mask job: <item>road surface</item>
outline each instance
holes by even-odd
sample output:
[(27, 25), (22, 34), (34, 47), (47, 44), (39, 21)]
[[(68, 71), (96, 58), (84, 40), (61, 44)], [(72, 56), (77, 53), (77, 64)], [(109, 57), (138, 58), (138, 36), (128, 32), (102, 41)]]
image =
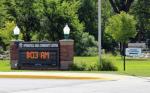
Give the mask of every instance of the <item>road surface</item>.
[(54, 79), (11, 79), (1, 78), (0, 81), (0, 93), (150, 93), (150, 78), (147, 78), (133, 77), (130, 76), (125, 78), (116, 80), (72, 80)]

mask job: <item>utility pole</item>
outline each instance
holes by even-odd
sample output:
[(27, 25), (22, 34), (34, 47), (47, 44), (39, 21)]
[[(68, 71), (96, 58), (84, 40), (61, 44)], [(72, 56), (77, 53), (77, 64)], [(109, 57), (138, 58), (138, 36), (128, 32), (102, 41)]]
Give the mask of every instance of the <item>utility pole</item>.
[(102, 60), (101, 59), (102, 57), (101, 54), (102, 56), (101, 51), (101, 43), (102, 45), (101, 40), (101, 0), (98, 0), (98, 37), (99, 51), (99, 63), (102, 68)]

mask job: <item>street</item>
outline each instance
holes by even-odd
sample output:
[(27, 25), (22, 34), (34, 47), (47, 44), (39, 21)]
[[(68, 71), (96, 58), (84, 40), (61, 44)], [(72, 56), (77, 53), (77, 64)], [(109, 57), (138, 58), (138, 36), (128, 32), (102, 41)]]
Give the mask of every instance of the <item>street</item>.
[(145, 78), (126, 76), (128, 77), (116, 80), (76, 80), (54, 79), (7, 79), (1, 78), (0, 81), (0, 93), (150, 93), (150, 78)]

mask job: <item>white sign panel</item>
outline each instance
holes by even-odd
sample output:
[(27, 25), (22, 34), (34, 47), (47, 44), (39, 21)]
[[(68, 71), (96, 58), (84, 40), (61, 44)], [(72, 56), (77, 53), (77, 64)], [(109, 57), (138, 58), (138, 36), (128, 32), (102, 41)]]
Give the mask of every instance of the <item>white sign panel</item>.
[(126, 56), (137, 57), (141, 56), (142, 52), (141, 53), (141, 48), (126, 48)]
[(146, 48), (146, 44), (144, 43), (128, 43), (128, 47), (131, 48)]

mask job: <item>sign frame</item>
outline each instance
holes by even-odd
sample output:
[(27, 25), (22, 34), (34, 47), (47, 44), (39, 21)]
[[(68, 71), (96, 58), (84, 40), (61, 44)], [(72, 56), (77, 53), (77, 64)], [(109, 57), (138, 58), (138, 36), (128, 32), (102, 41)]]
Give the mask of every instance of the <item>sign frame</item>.
[(125, 54), (127, 55), (125, 56), (135, 57), (139, 57), (142, 53), (142, 49), (140, 48), (126, 48)]
[[(18, 52), (19, 56), (18, 59), (19, 59), (18, 63), (18, 67), (23, 67), (38, 68), (56, 68), (60, 66), (59, 49), (59, 43), (55, 42), (20, 42), (18, 45)], [(29, 55), (33, 56), (31, 57), (29, 56), (30, 59), (27, 59), (27, 53), (28, 51)], [(33, 58), (35, 57), (35, 52), (37, 55), (37, 59)], [(43, 57), (43, 59), (39, 58), (42, 57)], [(46, 54), (44, 57), (45, 52)], [(47, 59), (44, 59), (45, 58)]]

